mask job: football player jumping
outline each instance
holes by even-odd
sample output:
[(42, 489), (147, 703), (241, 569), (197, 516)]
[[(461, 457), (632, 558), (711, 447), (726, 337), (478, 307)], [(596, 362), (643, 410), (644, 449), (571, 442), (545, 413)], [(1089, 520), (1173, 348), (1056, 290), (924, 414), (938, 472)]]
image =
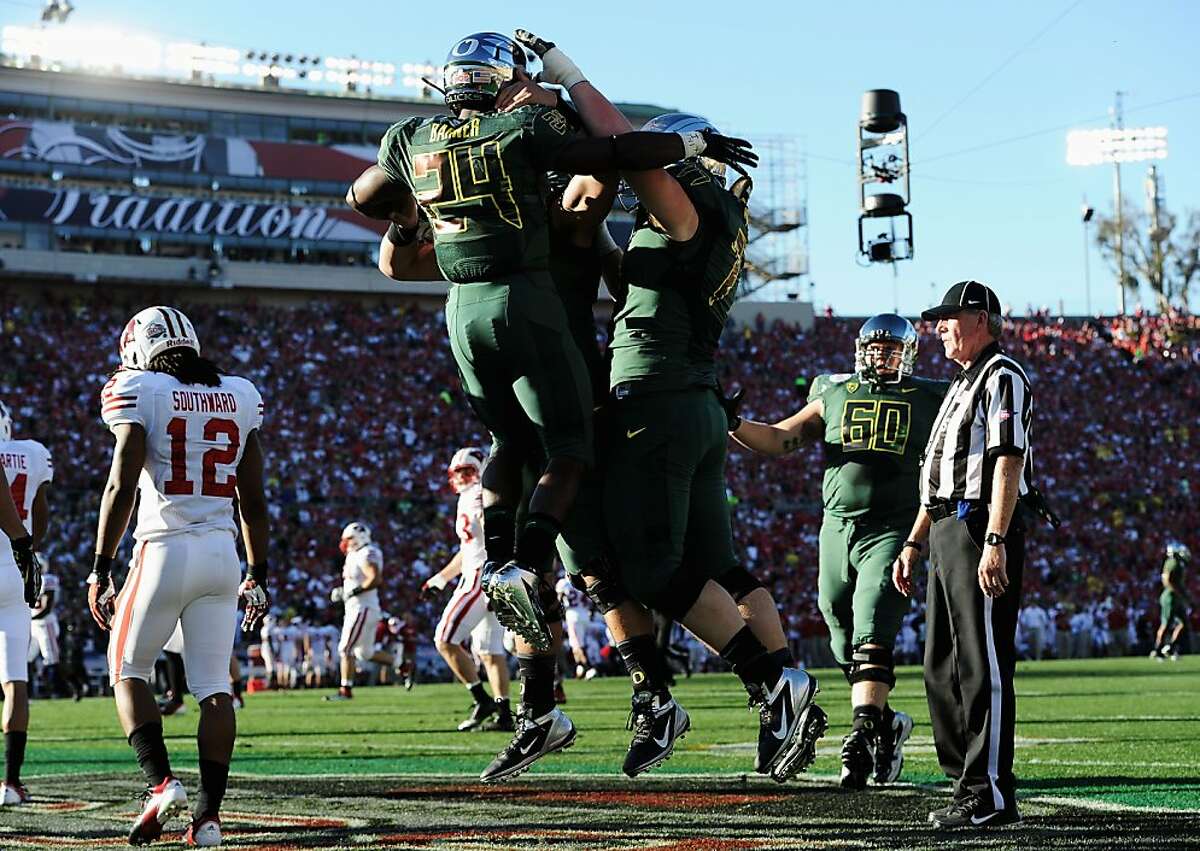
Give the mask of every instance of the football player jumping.
[[(263, 416), (262, 398), (251, 381), (221, 373), (212, 362), (200, 356), (200, 344), (190, 320), (176, 308), (158, 306), (141, 311), (126, 325), (119, 342), (121, 366), (101, 391), (101, 417), (116, 439), (112, 463), (101, 501), (94, 568), (88, 579), (90, 612), (100, 627), (110, 631), (108, 663), (120, 721), (147, 780), (143, 808), (129, 832), (130, 845), (148, 844), (160, 836), (166, 822), (187, 806), (187, 794), (171, 769), (158, 708), (148, 681), (156, 660), (177, 625), (182, 624), (188, 688), (201, 707), (198, 734), (200, 791), (185, 838), (192, 845), (217, 846), (221, 840), (219, 816), (237, 730), (228, 671), (241, 597), (247, 605), (242, 630), (255, 630), (267, 607), (268, 514), (263, 485), (263, 455), (259, 437)], [(138, 500), (133, 565), (117, 595), (112, 574), (117, 551)], [(236, 497), (249, 571), (242, 581), (233, 504)]]
[(917, 513), (919, 460), (948, 384), (912, 376), (919, 338), (910, 321), (894, 314), (879, 314), (863, 324), (855, 344), (855, 373), (816, 377), (805, 408), (773, 426), (743, 419), (733, 433), (734, 440), (752, 450), (778, 456), (819, 440), (825, 445), (826, 465), (823, 486), (824, 517), (820, 533), (818, 584), (819, 607), (831, 634), (831, 648), (851, 687), (853, 727), (843, 740), (841, 786), (863, 790), (870, 776), (880, 785), (897, 779), (903, 763), (902, 747), (914, 728), (911, 717), (888, 707), (888, 697), (895, 684), (893, 649), (910, 602), (891, 583), (891, 569)]
[[(657, 118), (643, 129), (677, 135), (684, 147), (671, 171), (635, 169), (622, 161), (622, 174), (640, 198), (635, 227), (621, 270), (623, 301), (616, 315), (610, 385), (614, 401), (610, 414), (604, 512), (623, 588), (642, 604), (666, 612), (719, 651), (743, 682), (761, 713), (757, 769), (783, 782), (810, 764), (825, 724), (824, 713), (813, 703), (817, 681), (792, 665), (776, 609), (761, 604), (770, 595), (735, 561), (724, 483), (726, 415), (716, 380), (715, 351), (735, 294), (746, 242), (748, 177), (726, 189), (723, 163), (706, 154), (705, 141), (718, 136), (711, 124), (695, 116), (673, 115)], [(519, 30), (516, 37), (543, 58), (542, 80), (565, 87), (592, 136), (621, 138), (631, 130), (628, 120), (601, 95), (561, 50), (529, 33)], [(670, 730), (674, 708), (662, 718)]]
[(26, 656), (30, 639), (31, 607), (42, 591), (40, 569), (33, 547), (33, 540), (12, 497), (9, 480), (6, 475), (0, 482), (0, 528), (6, 537), (0, 538), (0, 686), (4, 694), (3, 727), (5, 742), (5, 777), (0, 786), (0, 807), (26, 804), (32, 799), (20, 778), (26, 746), (29, 715)]
[(370, 528), (364, 523), (356, 521), (347, 525), (342, 533), (338, 548), (345, 554), (342, 585), (331, 590), (330, 598), (335, 603), (342, 602), (345, 608), (343, 625), (338, 646), (341, 680), (338, 693), (324, 697), (328, 701), (340, 701), (352, 699), (358, 662), (372, 662), (390, 666), (393, 662), (392, 656), (384, 651), (377, 651), (374, 646), (376, 630), (381, 614), (378, 588), (382, 585), (383, 559), (381, 549), (372, 541)]
[[(481, 473), (486, 456), (482, 449), (466, 446), (455, 453), (448, 468), (449, 483), (458, 497), (455, 524), (461, 547), (446, 566), (423, 583), (422, 592), (441, 591), (458, 576), (459, 582), (446, 606), (435, 632), (435, 646), (458, 681), (467, 687), (475, 701), (469, 716), (458, 725), (460, 732), (479, 728), (491, 715), (498, 715), (485, 729), (511, 731), (515, 729), (509, 698), (509, 671), (505, 652), (503, 627), (489, 610), (481, 586), (481, 573), (486, 557), (483, 546)], [(490, 697), (478, 677), (478, 665), (462, 644), (470, 637), (472, 648), (482, 661), (495, 697)]]
[[(544, 653), (550, 649), (551, 636), (543, 608), (557, 609), (552, 577), (545, 575), (556, 539), (592, 457), (591, 397), (585, 363), (567, 328), (563, 308), (549, 276), (546, 211), (537, 188), (549, 169), (578, 174), (599, 174), (616, 166), (650, 167), (674, 160), (684, 151), (681, 137), (671, 134), (630, 134), (618, 140), (577, 138), (562, 111), (536, 104), (505, 113), (495, 112), (496, 98), (525, 62), (525, 52), (508, 37), (495, 33), (476, 33), (458, 41), (448, 54), (443, 76), (447, 105), (456, 115), (409, 119), (388, 129), (381, 144), (379, 164), (387, 189), (379, 190), (379, 175), (365, 175), (350, 188), (349, 200), (359, 212), (393, 220), (388, 239), (398, 251), (416, 251), (417, 217), (414, 199), (433, 226), (433, 250), (442, 275), (452, 282), (446, 310), (451, 346), (470, 403), (494, 437), (492, 451), (483, 473), (486, 548), (489, 560), (483, 583), (501, 622)], [(546, 458), (519, 535), (514, 527), (522, 498), (522, 471), (530, 458)], [(740, 149), (732, 140), (715, 137), (703, 140), (717, 156), (737, 156)]]

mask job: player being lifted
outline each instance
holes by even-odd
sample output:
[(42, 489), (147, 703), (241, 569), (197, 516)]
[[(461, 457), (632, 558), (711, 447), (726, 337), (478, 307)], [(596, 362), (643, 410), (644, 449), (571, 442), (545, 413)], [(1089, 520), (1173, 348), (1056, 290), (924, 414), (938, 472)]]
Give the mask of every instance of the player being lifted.
[(855, 373), (817, 376), (804, 409), (772, 426), (744, 419), (732, 435), (743, 446), (770, 455), (781, 455), (807, 444), (822, 442), (826, 451), (823, 490), (824, 518), (819, 535), (818, 604), (831, 635), (831, 649), (851, 686), (853, 727), (843, 740), (841, 786), (863, 790), (870, 776), (881, 785), (899, 777), (903, 761), (902, 747), (914, 728), (911, 717), (888, 707), (888, 697), (895, 684), (893, 651), (909, 602), (893, 585), (890, 572), (919, 508), (917, 480), (920, 458), (948, 384), (912, 377), (919, 339), (910, 321), (894, 314), (879, 314), (866, 321), (855, 342)]
[[(491, 569), (485, 570), (484, 587), (501, 622), (545, 653), (552, 642), (542, 608), (557, 609), (552, 578), (538, 572), (551, 563), (554, 544), (592, 455), (589, 380), (581, 354), (568, 333), (562, 306), (548, 273), (547, 213), (539, 192), (541, 177), (550, 169), (576, 174), (599, 174), (619, 164), (645, 168), (675, 160), (685, 151), (681, 136), (670, 134), (631, 134), (616, 140), (578, 138), (560, 110), (535, 104), (507, 113), (493, 112), (498, 94), (526, 64), (524, 50), (507, 37), (496, 33), (477, 33), (460, 40), (450, 51), (443, 72), (446, 102), (455, 115), (411, 119), (391, 127), (381, 143), (379, 165), (388, 183), (387, 191), (374, 191), (370, 203), (356, 191), (373, 183), (360, 179), (351, 190), (351, 201), (360, 212), (394, 220), (388, 238), (398, 250), (415, 245), (417, 218), (409, 190), (433, 226), (433, 250), (442, 275), (451, 283), (446, 312), (452, 350), (470, 403), (493, 436), (493, 449), (483, 473), (486, 548)], [(545, 459), (520, 534), (515, 528), (525, 464), (540, 457)], [(718, 156), (736, 156), (741, 149), (730, 140), (713, 136), (695, 140)]]
[[(761, 713), (756, 769), (783, 782), (810, 764), (825, 723), (823, 712), (813, 704), (817, 681), (792, 665), (776, 607), (768, 592), (735, 560), (724, 482), (727, 417), (717, 391), (715, 352), (735, 293), (747, 236), (748, 177), (726, 189), (723, 165), (689, 142), (715, 136), (713, 125), (698, 117), (678, 114), (655, 119), (643, 129), (677, 134), (686, 148), (670, 170), (632, 170), (628, 162), (621, 163), (623, 175), (637, 193), (639, 202), (634, 231), (620, 270), (624, 298), (616, 316), (609, 381), (614, 401), (610, 414), (604, 512), (623, 588), (643, 605), (666, 612), (720, 652), (741, 679)], [(561, 49), (520, 30), (516, 36), (543, 58), (542, 80), (566, 87), (589, 132), (597, 138), (630, 132), (629, 122), (594, 88)], [(659, 714), (655, 695), (643, 731), (660, 724), (664, 740), (678, 734), (680, 713), (673, 701)], [(665, 682), (650, 693), (666, 695)]]
[(333, 589), (330, 596), (333, 603), (342, 602), (345, 608), (343, 626), (338, 646), (341, 681), (337, 694), (325, 696), (327, 701), (339, 701), (352, 699), (358, 662), (372, 662), (390, 666), (393, 660), (390, 654), (374, 648), (376, 630), (381, 614), (378, 588), (382, 585), (383, 559), (381, 549), (372, 542), (370, 529), (366, 524), (356, 521), (347, 525), (342, 533), (338, 548), (345, 554), (342, 585)]
[[(182, 624), (187, 685), (200, 707), (198, 734), (200, 790), (185, 838), (190, 845), (215, 846), (221, 842), (219, 815), (236, 734), (229, 670), (240, 596), (247, 603), (243, 631), (255, 630), (266, 609), (268, 514), (263, 485), (263, 455), (259, 437), (263, 416), (262, 398), (250, 381), (222, 373), (200, 354), (200, 344), (189, 318), (173, 307), (143, 309), (126, 325), (119, 342), (121, 366), (101, 392), (101, 415), (116, 439), (112, 463), (101, 501), (94, 568), (89, 578), (89, 607), (99, 627), (110, 632), (108, 664), (120, 722), (147, 780), (144, 805), (129, 834), (130, 845), (148, 844), (161, 835), (164, 823), (187, 806), (186, 790), (173, 774), (163, 736), (161, 716), (148, 681), (158, 657), (177, 625)], [(117, 552), (138, 499), (133, 565), (117, 595), (112, 574)], [(235, 497), (249, 569), (244, 581), (236, 547)]]
[[(467, 687), (475, 701), (468, 717), (458, 725), (458, 730), (465, 731), (480, 727), (492, 714), (497, 716), (485, 729), (511, 731), (515, 729), (509, 698), (509, 673), (504, 644), (504, 630), (489, 609), (481, 587), (481, 573), (486, 557), (483, 544), (481, 471), (486, 457), (482, 449), (466, 446), (455, 453), (448, 468), (449, 483), (458, 497), (455, 522), (460, 548), (444, 568), (423, 583), (422, 592), (443, 590), (457, 576), (460, 580), (445, 608), (435, 633), (436, 648), (458, 681)], [(478, 665), (462, 644), (470, 637), (473, 650), (482, 660), (495, 698), (490, 697), (478, 677)]]
[[(34, 551), (34, 536), (29, 532), (36, 512), (30, 512), (35, 493), (44, 493), (36, 478), (33, 487), (18, 484), (10, 468), (30, 472), (29, 462), (35, 458), (49, 464), (49, 456), (42, 447), (41, 454), (8, 458), (13, 448), (9, 410), (0, 403), (0, 436), (5, 454), (3, 466), (5, 474), (0, 495), (0, 528), (6, 537), (0, 539), (0, 686), (4, 694), (3, 725), (5, 752), (5, 775), (0, 787), (0, 807), (26, 804), (32, 799), (20, 778), (26, 748), (29, 713), (27, 658), (30, 641), (31, 607), (41, 595), (41, 570)], [(26, 496), (17, 504), (14, 494)]]
[[(1185, 572), (1190, 560), (1190, 549), (1180, 542), (1170, 542), (1166, 548), (1166, 555), (1161, 576), (1163, 589), (1160, 595), (1160, 624), (1156, 632), (1154, 645), (1149, 657), (1161, 661), (1168, 658), (1177, 661), (1179, 654), (1179, 644), (1187, 629), (1191, 602), (1186, 589)], [(1195, 648), (1189, 647), (1189, 652), (1195, 652)]]

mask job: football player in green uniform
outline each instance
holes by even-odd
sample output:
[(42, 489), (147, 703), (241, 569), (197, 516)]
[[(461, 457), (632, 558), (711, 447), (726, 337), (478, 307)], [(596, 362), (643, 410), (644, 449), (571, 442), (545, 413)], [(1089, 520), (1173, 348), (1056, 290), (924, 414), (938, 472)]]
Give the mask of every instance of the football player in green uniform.
[[(756, 769), (783, 782), (811, 763), (825, 715), (813, 702), (818, 683), (804, 672), (787, 665), (785, 640), (772, 653), (756, 633), (771, 628), (782, 638), (777, 614), (747, 623), (732, 590), (745, 599), (760, 590), (735, 558), (724, 484), (727, 415), (718, 392), (715, 361), (717, 345), (735, 295), (747, 237), (749, 178), (725, 187), (723, 165), (690, 152), (668, 170), (641, 170), (625, 160), (621, 172), (640, 198), (635, 228), (620, 268), (623, 300), (617, 312), (612, 344), (604, 512), (622, 586), (642, 605), (665, 612), (720, 652), (741, 679), (761, 713)], [(628, 121), (590, 84), (560, 48), (521, 30), (516, 36), (544, 60), (540, 79), (566, 87), (590, 134), (600, 137), (630, 132)], [(687, 729), (689, 718), (663, 688), (653, 688), (641, 719), (630, 755), (643, 731), (653, 740), (671, 741)], [(654, 119), (643, 129), (688, 134), (716, 133), (711, 124), (695, 115), (674, 114)]]
[(1163, 589), (1159, 599), (1161, 616), (1160, 625), (1156, 633), (1154, 648), (1149, 657), (1161, 661), (1168, 658), (1177, 661), (1179, 653), (1179, 642), (1188, 626), (1188, 613), (1191, 607), (1191, 602), (1186, 590), (1185, 570), (1190, 558), (1190, 549), (1179, 541), (1167, 544), (1166, 555), (1161, 574)]
[(918, 478), (920, 457), (948, 384), (912, 377), (917, 351), (917, 334), (910, 322), (896, 314), (880, 314), (866, 321), (855, 342), (855, 373), (817, 376), (804, 409), (772, 426), (744, 419), (732, 436), (745, 447), (770, 455), (782, 455), (808, 443), (823, 441), (826, 461), (823, 483), (824, 520), (820, 531), (818, 593), (820, 609), (830, 631), (832, 651), (852, 687), (853, 728), (843, 741), (841, 785), (862, 790), (871, 774), (877, 783), (893, 782), (899, 775), (903, 760), (902, 746), (912, 731), (912, 718), (888, 707), (888, 697), (895, 684), (892, 648), (910, 602), (891, 584), (891, 566), (902, 547), (918, 507)]
[[(651, 708), (642, 705), (655, 698), (646, 686), (666, 679), (653, 643), (651, 615), (624, 592), (610, 562), (602, 515), (603, 480), (596, 469), (586, 475), (574, 508), (558, 540), (558, 552), (572, 582), (587, 594), (602, 614), (635, 685), (633, 724), (636, 733), (623, 767), (631, 777), (650, 769), (669, 758), (677, 738), (686, 731), (686, 722), (665, 739), (659, 734), (651, 735)], [(546, 177), (551, 276), (564, 306), (568, 328), (584, 359), (592, 386), (593, 401), (598, 411), (608, 398), (607, 369), (597, 344), (593, 311), (603, 274), (611, 290), (618, 290), (621, 252), (602, 223), (612, 204), (615, 185), (595, 178), (551, 173)], [(380, 269), (395, 280), (434, 280), (442, 277), (434, 255), (431, 232), (425, 227), (412, 248), (398, 252), (386, 237), (381, 243)], [(496, 780), (513, 775), (547, 752), (548, 739), (540, 747), (528, 748), (531, 731), (525, 725), (483, 774), (483, 780)], [(556, 95), (535, 85), (519, 68), (513, 84), (505, 87), (497, 101), (498, 112), (533, 103), (555, 105)], [(539, 654), (518, 639), (518, 655), (523, 658), (523, 682), (532, 696), (550, 676), (548, 654)], [(674, 707), (669, 692), (658, 692), (658, 715)]]

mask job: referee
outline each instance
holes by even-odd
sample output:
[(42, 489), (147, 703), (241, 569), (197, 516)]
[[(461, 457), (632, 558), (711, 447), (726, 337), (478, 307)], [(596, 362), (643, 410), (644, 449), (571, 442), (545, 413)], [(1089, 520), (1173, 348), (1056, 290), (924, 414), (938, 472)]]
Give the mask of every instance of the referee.
[(1021, 366), (999, 348), (1002, 321), (999, 299), (990, 288), (974, 280), (953, 284), (940, 305), (922, 313), (924, 320), (934, 321), (947, 357), (961, 366), (941, 406), (924, 453), (920, 478), (922, 508), (893, 570), (893, 582), (902, 593), (912, 594), (912, 576), (925, 540), (929, 539), (931, 567), (927, 592), (927, 631), (924, 676), (937, 754), (943, 771), (953, 780), (953, 799), (948, 806), (930, 813), (929, 820), (938, 828), (984, 828), (1019, 822), (1013, 773), (1015, 636), (1024, 561), (1024, 525), (1016, 502), (1030, 490), (1031, 454), (1029, 445), (1032, 405), (1029, 382)]

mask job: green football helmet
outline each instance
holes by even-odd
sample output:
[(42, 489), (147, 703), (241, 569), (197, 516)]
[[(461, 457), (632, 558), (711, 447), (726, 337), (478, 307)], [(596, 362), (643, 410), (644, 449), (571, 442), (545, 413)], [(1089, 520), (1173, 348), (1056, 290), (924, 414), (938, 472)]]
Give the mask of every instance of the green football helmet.
[(505, 85), (513, 80), (516, 68), (526, 68), (527, 61), (524, 49), (508, 36), (494, 32), (482, 32), (469, 35), (459, 40), (449, 51), (443, 70), (443, 83), (446, 105), (455, 110), (489, 110), (493, 108), (500, 91)]

